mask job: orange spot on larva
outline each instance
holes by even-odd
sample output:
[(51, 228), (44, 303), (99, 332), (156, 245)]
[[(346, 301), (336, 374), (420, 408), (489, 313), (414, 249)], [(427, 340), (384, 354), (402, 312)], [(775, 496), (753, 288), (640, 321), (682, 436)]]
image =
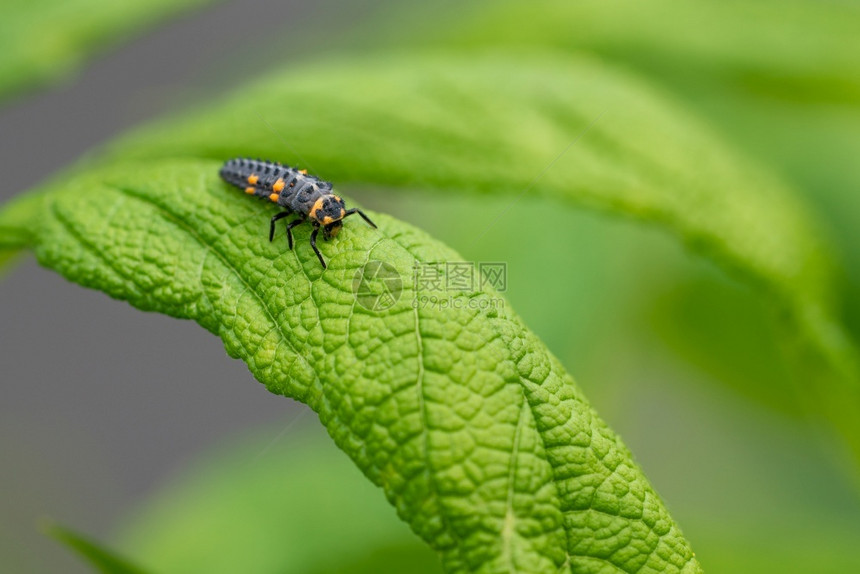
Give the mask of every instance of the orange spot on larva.
[(255, 185), (259, 181), (259, 177), (256, 175), (251, 175), (247, 177), (247, 182), (251, 185)]
[(272, 187), (273, 191), (278, 192), (282, 191), (285, 187), (285, 183), (283, 179), (279, 178), (273, 185)]
[(309, 217), (316, 220), (316, 214), (318, 210), (322, 209), (324, 201), (321, 196), (314, 204), (309, 212)]

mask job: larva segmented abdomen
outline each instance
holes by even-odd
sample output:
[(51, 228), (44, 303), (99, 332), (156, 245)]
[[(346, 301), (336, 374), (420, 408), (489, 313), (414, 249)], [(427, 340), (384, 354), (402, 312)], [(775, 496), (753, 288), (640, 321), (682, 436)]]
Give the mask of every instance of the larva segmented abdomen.
[(225, 181), (242, 189), (247, 193), (274, 202), (291, 211), (307, 215), (319, 197), (332, 191), (331, 184), (301, 170), (277, 163), (257, 159), (235, 158), (225, 162), (220, 171), (220, 175)]
[(235, 158), (226, 162), (220, 171), (221, 177), (227, 182), (240, 187), (245, 187), (251, 185), (267, 190), (279, 179), (290, 180), (299, 172), (287, 166), (271, 162), (242, 158)]

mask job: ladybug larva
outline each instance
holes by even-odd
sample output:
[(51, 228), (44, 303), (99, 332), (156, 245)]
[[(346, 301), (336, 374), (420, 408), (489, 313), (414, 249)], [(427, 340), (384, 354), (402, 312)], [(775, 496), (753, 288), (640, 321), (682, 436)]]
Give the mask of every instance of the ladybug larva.
[(292, 228), (308, 220), (314, 226), (310, 236), (310, 243), (323, 268), (327, 267), (324, 259), (316, 245), (316, 239), (321, 227), (325, 240), (336, 236), (342, 227), (344, 218), (356, 213), (375, 229), (375, 224), (358, 208), (346, 209), (343, 199), (334, 193), (331, 183), (307, 174), (307, 170), (301, 170), (275, 162), (243, 158), (236, 158), (226, 161), (219, 173), (225, 181), (244, 190), (247, 194), (271, 201), (286, 209), (271, 218), (269, 240), (274, 239), (276, 221), (295, 213), (298, 218), (288, 223), (286, 228), (289, 250), (293, 248)]

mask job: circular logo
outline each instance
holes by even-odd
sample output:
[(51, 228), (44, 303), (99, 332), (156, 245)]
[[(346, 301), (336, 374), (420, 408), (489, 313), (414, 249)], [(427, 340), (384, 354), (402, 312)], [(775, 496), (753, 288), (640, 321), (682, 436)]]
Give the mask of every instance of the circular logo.
[(369, 311), (384, 311), (394, 306), (401, 296), (402, 288), (402, 280), (396, 269), (391, 265), (381, 261), (372, 260), (356, 271), (353, 282), (353, 290), (358, 304)]

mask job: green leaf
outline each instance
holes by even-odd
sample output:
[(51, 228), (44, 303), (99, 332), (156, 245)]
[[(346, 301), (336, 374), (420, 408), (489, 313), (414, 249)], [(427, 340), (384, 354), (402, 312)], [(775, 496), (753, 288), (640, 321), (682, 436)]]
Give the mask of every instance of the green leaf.
[(234, 444), (221, 445), (183, 471), (182, 476), (143, 501), (119, 539), (118, 547), (153, 572), (228, 574), (251, 572), (258, 574), (293, 572), (311, 574), (437, 574), (442, 571), (437, 557), (395, 514), (382, 495), (316, 425), (296, 425), (292, 421), (281, 427), (270, 427)]
[(106, 574), (143, 574), (143, 571), (112, 551), (86, 537), (66, 528), (51, 523), (45, 529), (47, 534), (65, 545), (87, 561), (99, 572)]
[(130, 34), (175, 14), (201, 4), (208, 0), (130, 0), (122, 2), (106, 2), (102, 0), (4, 0), (0, 21), (0, 98), (29, 86), (48, 82), (68, 74), (81, 66), (84, 61), (105, 45), (127, 39)]
[[(372, 214), (379, 231), (354, 220), (336, 240), (322, 246), (330, 267), (324, 272), (308, 246), (308, 229), (296, 228), (297, 249), (266, 241), (265, 228), (275, 208), (255, 202), (218, 180), (218, 161), (198, 159), (142, 161), (119, 162), (66, 180), (63, 188), (33, 200), (40, 220), (34, 246), (39, 262), (86, 286), (97, 288), (141, 308), (195, 320), (223, 339), (229, 355), (245, 360), (256, 377), (273, 392), (301, 400), (316, 411), (338, 444), (376, 484), (381, 485), (403, 519), (442, 556), (447, 571), (554, 571), (568, 565), (572, 571), (610, 565), (625, 571), (699, 571), (691, 551), (625, 447), (590, 408), (575, 384), (550, 354), (507, 308), (492, 308), (497, 295), (489, 290), (457, 293), (458, 308), (414, 308), (414, 261), (459, 261), (458, 255), (415, 229), (381, 214)], [(381, 260), (396, 269), (403, 281), (403, 294), (391, 309), (375, 313), (358, 305), (352, 289), (355, 274), (369, 260)]]

